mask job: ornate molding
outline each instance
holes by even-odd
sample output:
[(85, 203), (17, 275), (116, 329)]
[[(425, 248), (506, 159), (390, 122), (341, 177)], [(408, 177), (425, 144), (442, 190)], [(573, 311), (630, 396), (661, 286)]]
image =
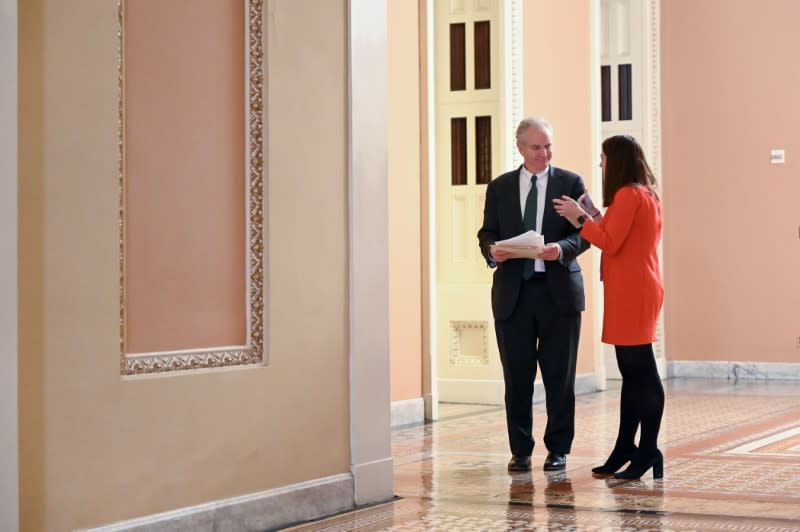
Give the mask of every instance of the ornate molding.
[(250, 307), (248, 337), (253, 364), (263, 361), (264, 341), (264, 262), (264, 218), (263, 207), (264, 145), (263, 141), (264, 91), (263, 0), (249, 0), (249, 72), (249, 222), (249, 285)]
[[(510, 0), (510, 38), (511, 42), (510, 77), (511, 82), (510, 95), (511, 127), (506, 129), (513, 132), (522, 118), (523, 98), (523, 83), (522, 72), (523, 50), (522, 15), (522, 0)], [(513, 168), (521, 164), (521, 157), (516, 147), (516, 143), (513, 138), (508, 144), (510, 152), (509, 159), (509, 167)]]
[[(489, 362), (488, 347), (488, 323), (484, 321), (450, 321), (450, 355), (449, 360), (452, 365), (461, 366), (487, 366)], [(475, 331), (477, 337), (470, 338), (465, 342), (463, 337), (466, 331)]]
[(648, 100), (650, 105), (648, 121), (649, 128), (650, 162), (653, 170), (660, 180), (661, 152), (661, 115), (660, 74), (660, 0), (649, 0), (648, 5), (649, 10), (647, 22), (648, 33), (647, 50), (649, 56), (648, 67), (648, 81), (649, 89)]
[[(653, 171), (660, 183), (663, 192), (663, 185), (661, 171), (661, 109), (660, 74), (660, 0), (648, 0), (647, 6), (646, 23), (647, 32), (646, 37), (647, 67), (646, 71), (647, 81), (647, 99), (649, 106), (647, 120), (647, 138), (649, 160)], [(656, 327), (657, 338), (653, 346), (656, 359), (665, 359), (664, 309), (663, 305)], [(659, 257), (663, 276), (663, 246), (659, 244)]]
[(120, 373), (126, 376), (220, 367), (259, 364), (264, 358), (264, 248), (263, 178), (264, 160), (263, 126), (264, 97), (263, 0), (242, 0), (247, 2), (248, 52), (247, 72), (248, 82), (248, 120), (247, 143), (249, 149), (248, 174), (248, 258), (247, 262), (248, 292), (247, 334), (248, 344), (240, 347), (140, 354), (130, 355), (126, 354), (125, 329), (125, 207), (124, 137), (125, 128), (124, 85), (124, 0), (118, 0), (118, 88), (119, 92), (118, 109), (118, 158), (119, 210), (120, 316)]

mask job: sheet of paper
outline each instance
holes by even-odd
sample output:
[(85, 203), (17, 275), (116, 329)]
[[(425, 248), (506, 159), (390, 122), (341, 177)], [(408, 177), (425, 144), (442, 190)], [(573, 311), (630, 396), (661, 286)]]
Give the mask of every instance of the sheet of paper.
[(533, 259), (538, 258), (538, 254), (543, 250), (545, 244), (543, 236), (534, 230), (529, 231), (505, 240), (495, 242), (493, 248), (509, 252), (520, 258), (529, 258)]

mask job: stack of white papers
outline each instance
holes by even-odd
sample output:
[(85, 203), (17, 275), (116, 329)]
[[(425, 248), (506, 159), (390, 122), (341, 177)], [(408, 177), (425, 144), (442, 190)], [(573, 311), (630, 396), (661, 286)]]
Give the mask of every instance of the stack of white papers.
[(542, 251), (545, 245), (543, 236), (534, 230), (530, 230), (512, 238), (496, 242), (492, 245), (492, 249), (497, 249), (512, 253), (518, 258), (528, 258), (533, 259), (538, 258), (538, 254)]

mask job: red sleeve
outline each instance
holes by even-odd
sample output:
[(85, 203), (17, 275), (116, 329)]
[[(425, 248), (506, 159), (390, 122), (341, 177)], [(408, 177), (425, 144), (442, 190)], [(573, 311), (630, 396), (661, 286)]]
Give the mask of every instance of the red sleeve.
[(633, 221), (640, 207), (641, 198), (632, 186), (621, 187), (616, 193), (612, 204), (608, 207), (600, 224), (594, 223), (591, 219), (586, 222), (580, 233), (582, 237), (606, 253), (613, 255), (618, 251), (628, 236)]

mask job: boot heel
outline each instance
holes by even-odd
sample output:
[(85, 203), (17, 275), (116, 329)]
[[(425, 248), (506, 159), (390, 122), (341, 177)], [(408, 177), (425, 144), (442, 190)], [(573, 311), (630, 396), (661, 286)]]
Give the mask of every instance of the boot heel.
[(661, 458), (653, 464), (653, 478), (655, 479), (659, 479), (663, 478), (663, 458)]
[(610, 475), (618, 471), (625, 463), (629, 462), (637, 450), (637, 446), (633, 446), (632, 448), (626, 451), (618, 451), (616, 447), (603, 465), (592, 468), (592, 473), (598, 475)]
[(633, 457), (629, 466), (626, 470), (613, 474), (616, 479), (638, 479), (648, 471), (652, 466), (654, 479), (659, 479), (663, 477), (663, 456), (660, 451), (656, 449), (655, 454), (645, 461), (642, 461), (640, 457)]

